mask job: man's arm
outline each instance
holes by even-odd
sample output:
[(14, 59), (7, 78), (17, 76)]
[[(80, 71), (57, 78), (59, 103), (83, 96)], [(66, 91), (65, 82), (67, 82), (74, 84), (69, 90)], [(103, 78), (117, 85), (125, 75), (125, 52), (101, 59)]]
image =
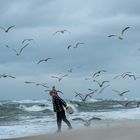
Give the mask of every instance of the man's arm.
[(62, 99), (59, 97), (59, 100), (61, 104), (65, 107), (67, 106), (66, 102)]

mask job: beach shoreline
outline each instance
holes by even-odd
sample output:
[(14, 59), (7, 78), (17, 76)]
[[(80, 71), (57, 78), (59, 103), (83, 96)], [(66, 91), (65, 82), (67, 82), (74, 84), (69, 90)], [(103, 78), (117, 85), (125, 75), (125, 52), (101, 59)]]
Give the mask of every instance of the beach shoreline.
[(127, 120), (125, 121), (121, 121), (113, 122), (108, 125), (104, 121), (104, 124), (98, 127), (93, 127), (78, 129), (74, 129), (70, 131), (65, 131), (61, 133), (57, 134), (54, 131), (54, 134), (43, 134), (34, 136), (22, 137), (18, 138), (14, 138), (6, 139), (7, 140), (69, 140), (73, 139), (82, 140), (93, 140), (94, 137), (94, 140), (103, 140), (101, 139), (108, 140), (133, 140), (139, 140), (140, 135), (139, 131), (140, 127), (140, 120)]

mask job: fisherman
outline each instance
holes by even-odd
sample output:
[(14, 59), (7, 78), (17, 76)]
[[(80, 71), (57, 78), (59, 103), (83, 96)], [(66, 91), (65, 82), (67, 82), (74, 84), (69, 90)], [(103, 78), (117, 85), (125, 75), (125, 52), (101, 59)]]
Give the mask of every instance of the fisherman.
[(67, 119), (65, 113), (64, 107), (67, 108), (67, 105), (65, 101), (58, 96), (57, 91), (55, 88), (55, 86), (53, 86), (51, 91), (50, 92), (50, 96), (52, 96), (52, 99), (54, 112), (56, 112), (57, 120), (57, 124), (58, 130), (57, 131), (58, 133), (61, 132), (61, 126), (62, 120), (68, 125), (69, 129), (72, 129), (72, 127), (70, 123)]

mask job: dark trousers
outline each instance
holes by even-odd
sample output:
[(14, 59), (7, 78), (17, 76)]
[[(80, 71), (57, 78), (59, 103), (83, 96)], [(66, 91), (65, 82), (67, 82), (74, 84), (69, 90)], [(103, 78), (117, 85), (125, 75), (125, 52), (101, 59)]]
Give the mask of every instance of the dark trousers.
[(57, 121), (58, 131), (61, 131), (61, 127), (62, 119), (68, 126), (70, 130), (72, 127), (70, 123), (67, 119), (65, 113), (65, 111), (60, 111), (62, 112), (58, 112), (56, 113), (57, 117)]

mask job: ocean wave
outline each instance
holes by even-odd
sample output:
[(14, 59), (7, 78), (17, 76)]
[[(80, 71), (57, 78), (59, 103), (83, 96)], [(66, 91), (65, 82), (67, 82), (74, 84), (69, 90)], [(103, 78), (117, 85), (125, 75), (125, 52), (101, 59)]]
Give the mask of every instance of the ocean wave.
[(43, 106), (35, 105), (26, 107), (28, 106), (24, 105), (21, 105), (20, 104), (19, 109), (23, 109), (24, 111), (33, 112), (38, 112), (48, 110), (48, 111), (52, 111), (51, 107)]

